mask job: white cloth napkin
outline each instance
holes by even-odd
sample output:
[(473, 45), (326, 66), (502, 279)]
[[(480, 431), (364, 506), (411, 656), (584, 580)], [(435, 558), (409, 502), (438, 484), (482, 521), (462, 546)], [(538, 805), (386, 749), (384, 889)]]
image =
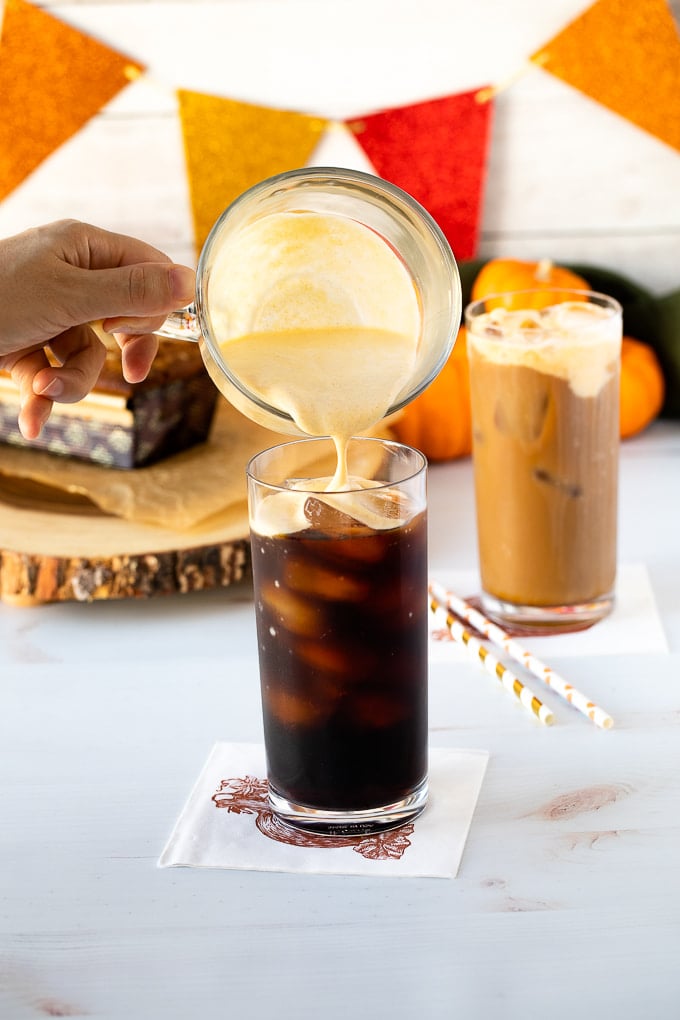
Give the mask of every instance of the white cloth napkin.
[[(517, 639), (523, 646), (549, 663), (555, 658), (565, 656), (584, 656), (615, 654), (666, 653), (669, 647), (658, 612), (647, 569), (644, 564), (626, 564), (618, 566), (615, 607), (610, 615), (586, 630), (562, 634), (556, 633), (545, 637), (521, 636)], [(475, 572), (457, 572), (436, 564), (431, 570), (431, 579), (449, 588), (464, 599), (472, 598), (479, 590), (479, 578)], [(465, 653), (447, 634), (441, 623), (431, 616), (430, 662), (443, 662), (465, 658)]]
[(266, 801), (265, 761), (263, 745), (218, 742), (213, 748), (159, 858), (158, 867), (180, 866), (322, 874), (452, 878), (456, 876), (488, 761), (488, 751), (436, 748), (429, 750), (430, 791), (428, 805), (415, 822), (378, 835), (338, 839), (301, 834), (273, 818)]

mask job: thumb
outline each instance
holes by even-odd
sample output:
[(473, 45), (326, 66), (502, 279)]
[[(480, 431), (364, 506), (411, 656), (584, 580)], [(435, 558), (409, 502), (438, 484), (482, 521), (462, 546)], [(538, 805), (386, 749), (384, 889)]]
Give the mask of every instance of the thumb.
[(195, 272), (188, 267), (167, 263), (152, 263), (148, 262), (108, 269), (94, 270), (74, 268), (76, 286), (71, 288), (69, 302), (74, 324), (89, 320), (126, 316), (142, 317), (164, 315), (193, 301), (195, 294)]

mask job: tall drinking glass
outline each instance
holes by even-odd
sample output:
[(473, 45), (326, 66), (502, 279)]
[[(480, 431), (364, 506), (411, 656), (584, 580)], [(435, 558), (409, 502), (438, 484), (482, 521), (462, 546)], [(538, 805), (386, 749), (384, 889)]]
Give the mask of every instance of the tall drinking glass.
[(613, 605), (616, 572), (619, 423), (619, 373), (623, 313), (617, 302), (608, 296), (588, 292), (528, 291), (494, 296), (467, 306), (466, 313), (473, 425), (473, 454), (482, 601), (488, 615), (505, 623), (550, 629), (587, 626), (609, 613)]
[(348, 449), (349, 490), (325, 492), (335, 465), (335, 448), (329, 439), (308, 439), (276, 446), (255, 456), (248, 465), (249, 511), (265, 744), (271, 807), (278, 816), (301, 829), (336, 835), (376, 832), (406, 822), (422, 812), (427, 798), (427, 577), (426, 460), (418, 451), (384, 439), (352, 438)]

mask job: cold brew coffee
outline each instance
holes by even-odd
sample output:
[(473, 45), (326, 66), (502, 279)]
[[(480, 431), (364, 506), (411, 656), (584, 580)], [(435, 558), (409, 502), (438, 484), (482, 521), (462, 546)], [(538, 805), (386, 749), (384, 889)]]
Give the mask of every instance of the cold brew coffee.
[(427, 790), (427, 531), (424, 489), (424, 459), (414, 451), (375, 440), (352, 440), (348, 454), (363, 443), (386, 445), (406, 463), (418, 465), (416, 476), (338, 493), (322, 491), (328, 480), (293, 481), (294, 488), (264, 488), (252, 478), (272, 477), (261, 460), (277, 452), (260, 455), (250, 467), (252, 556), (266, 753), (271, 800), (278, 814), (300, 826), (327, 832), (375, 831), (408, 821), (423, 809)]

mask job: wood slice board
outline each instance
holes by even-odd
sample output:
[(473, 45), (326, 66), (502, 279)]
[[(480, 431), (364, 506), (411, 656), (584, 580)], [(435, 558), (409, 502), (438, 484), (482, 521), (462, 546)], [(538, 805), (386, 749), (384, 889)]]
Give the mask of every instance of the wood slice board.
[(140, 598), (225, 587), (246, 578), (250, 572), (247, 509), (244, 501), (189, 531), (176, 531), (129, 521), (104, 513), (88, 499), (32, 480), (0, 475), (0, 599), (9, 604), (28, 606), (53, 602)]

